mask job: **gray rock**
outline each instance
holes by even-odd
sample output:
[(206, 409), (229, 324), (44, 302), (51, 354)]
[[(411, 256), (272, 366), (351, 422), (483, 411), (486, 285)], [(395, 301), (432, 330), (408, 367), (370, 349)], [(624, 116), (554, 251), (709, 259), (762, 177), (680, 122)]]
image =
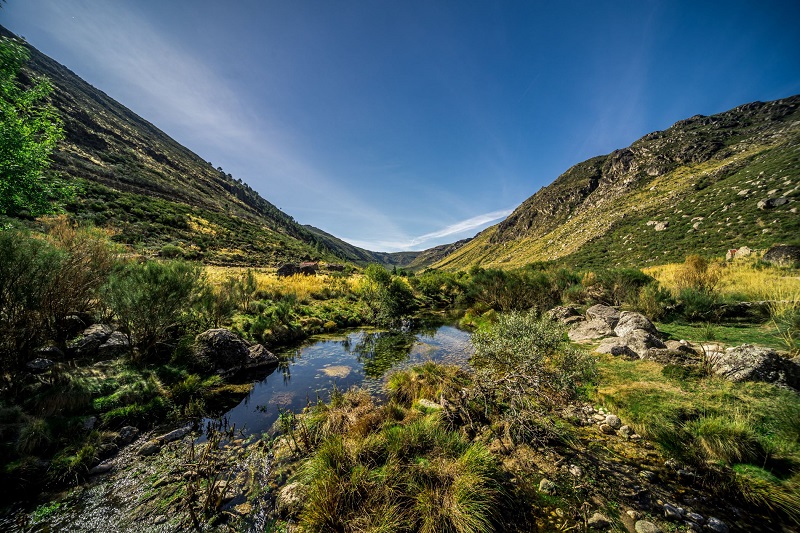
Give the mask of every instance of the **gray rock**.
[(617, 337), (612, 337), (603, 340), (595, 351), (598, 353), (605, 353), (629, 359), (637, 359), (639, 358), (638, 354), (625, 344), (623, 340)]
[(766, 252), (762, 258), (763, 261), (782, 266), (790, 267), (799, 263), (800, 263), (800, 246), (782, 245), (774, 245)]
[(98, 475), (107, 473), (111, 471), (114, 467), (113, 462), (107, 461), (99, 464), (90, 469), (88, 472), (89, 475)]
[(648, 350), (652, 348), (664, 348), (666, 347), (663, 342), (654, 335), (644, 330), (639, 330), (637, 329), (620, 338), (620, 345), (626, 346), (632, 351), (642, 358), (646, 355)]
[(279, 515), (286, 517), (296, 515), (302, 510), (307, 494), (307, 487), (299, 482), (295, 482), (287, 485), (280, 489), (276, 498), (276, 509)]
[(124, 445), (128, 444), (134, 440), (138, 436), (140, 432), (138, 428), (131, 426), (126, 426), (121, 428), (118, 435), (117, 440), (120, 444)]
[(611, 524), (610, 520), (605, 516), (599, 512), (595, 512), (587, 521), (589, 528), (594, 529), (607, 529)]
[(26, 363), (26, 367), (31, 373), (38, 374), (46, 372), (55, 366), (55, 362), (49, 359), (45, 358), (36, 358)]
[(567, 319), (575, 317), (580, 317), (580, 314), (575, 307), (569, 306), (557, 306), (547, 312), (546, 316), (552, 320), (556, 321), (563, 322)]
[(651, 471), (647, 470), (643, 470), (638, 473), (639, 477), (649, 482), (654, 482), (657, 478), (657, 474)]
[(701, 525), (705, 522), (705, 518), (701, 515), (697, 513), (691, 512), (690, 512), (686, 514), (685, 518), (691, 521)]
[(729, 528), (725, 522), (714, 517), (709, 517), (705, 526), (705, 528), (715, 533), (729, 533)]
[(661, 529), (653, 523), (645, 520), (640, 520), (635, 523), (634, 529), (635, 528), (636, 533), (662, 533)]
[(190, 425), (174, 430), (155, 439), (163, 444), (175, 441), (181, 439), (185, 436), (191, 431), (192, 427), (193, 426)]
[(684, 523), (688, 531), (692, 531), (698, 533), (702, 533), (702, 526), (694, 522), (687, 520)]
[(627, 425), (622, 425), (619, 429), (618, 431), (620, 435), (627, 438), (634, 434), (634, 431)]
[(142, 445), (137, 452), (138, 455), (143, 456), (149, 456), (155, 454), (159, 452), (162, 446), (158, 441), (151, 440)]
[(666, 519), (672, 521), (679, 521), (683, 519), (683, 516), (679, 509), (669, 504), (664, 504), (663, 507), (664, 514)]
[(586, 315), (589, 321), (597, 320), (601, 320), (605, 322), (609, 328), (613, 330), (616, 326), (620, 319), (620, 313), (615, 308), (601, 304), (597, 304), (587, 308)]
[(680, 365), (684, 365), (695, 364), (697, 361), (693, 358), (689, 357), (684, 351), (671, 350), (668, 348), (649, 348), (642, 354), (641, 359), (653, 361), (657, 362), (663, 365), (671, 364)]
[(617, 336), (624, 337), (636, 330), (643, 330), (654, 335), (658, 334), (657, 329), (649, 319), (641, 313), (628, 311), (624, 311), (620, 313), (618, 322), (614, 329)]
[(218, 328), (205, 331), (195, 337), (194, 354), (198, 362), (223, 375), (229, 375), (244, 370), (277, 364), (278, 359), (261, 345), (252, 345), (226, 328)]
[(612, 414), (608, 414), (605, 419), (605, 423), (614, 429), (618, 429), (622, 426), (620, 418), (617, 416)]
[(68, 345), (68, 350), (76, 356), (89, 356), (94, 355), (99, 347), (110, 337), (114, 330), (111, 326), (104, 324), (95, 324), (85, 329), (80, 336), (72, 341)]
[(65, 356), (64, 352), (59, 348), (57, 346), (49, 345), (37, 349), (35, 352), (39, 357), (47, 359), (63, 359)]
[(581, 467), (577, 465), (569, 465), (568, 468), (568, 472), (575, 477), (579, 478), (583, 476), (583, 471)]
[(98, 356), (103, 357), (114, 357), (122, 355), (130, 351), (130, 343), (127, 335), (118, 331), (114, 331), (97, 349)]
[(667, 221), (663, 221), (665, 222), (659, 222), (655, 224), (654, 228), (656, 232), (665, 231), (669, 226), (669, 222)]
[(800, 367), (791, 360), (776, 353), (774, 349), (745, 344), (734, 348), (728, 348), (725, 352), (714, 357), (711, 361), (711, 369), (717, 375), (734, 382), (755, 381), (774, 383), (800, 389)]
[(696, 355), (697, 351), (686, 341), (669, 340), (665, 342), (666, 348), (673, 351), (677, 351), (682, 352), (688, 355)]
[(539, 484), (539, 491), (545, 494), (551, 495), (555, 494), (556, 490), (556, 486), (553, 482), (546, 478), (543, 478)]
[(571, 328), (568, 333), (569, 339), (575, 342), (594, 340), (615, 335), (613, 329), (608, 324), (606, 320), (600, 319), (593, 319), (588, 321), (579, 323)]
[(111, 457), (117, 453), (119, 449), (117, 445), (113, 443), (106, 443), (98, 446), (98, 457), (103, 458)]
[(83, 426), (84, 430), (91, 431), (95, 426), (97, 421), (97, 417), (93, 416), (90, 416), (83, 420)]
[(610, 435), (614, 435), (616, 432), (610, 425), (603, 423), (601, 424), (600, 424), (599, 428), (602, 433)]
[(785, 205), (790, 202), (787, 198), (783, 197), (771, 197), (757, 201), (757, 207), (762, 210), (766, 210)]

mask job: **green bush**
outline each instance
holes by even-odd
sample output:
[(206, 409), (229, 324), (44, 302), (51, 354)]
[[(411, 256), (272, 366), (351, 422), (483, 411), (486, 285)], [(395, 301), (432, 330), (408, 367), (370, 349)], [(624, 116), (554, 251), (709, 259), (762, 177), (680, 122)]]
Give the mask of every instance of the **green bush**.
[(692, 322), (703, 321), (716, 321), (718, 308), (717, 303), (717, 298), (715, 294), (707, 291), (694, 288), (683, 288), (678, 295), (678, 302), (680, 311), (684, 318)]
[(148, 261), (144, 263), (129, 263), (112, 274), (103, 292), (107, 304), (131, 338), (133, 346), (138, 347), (138, 358), (148, 358), (154, 354), (158, 344), (170, 339), (170, 330), (186, 323), (204, 288), (201, 268), (197, 265), (181, 261), (158, 262)]
[(659, 320), (665, 317), (671, 307), (675, 305), (675, 301), (669, 290), (662, 287), (656, 282), (652, 282), (642, 287), (639, 291), (633, 308), (649, 317), (652, 320)]

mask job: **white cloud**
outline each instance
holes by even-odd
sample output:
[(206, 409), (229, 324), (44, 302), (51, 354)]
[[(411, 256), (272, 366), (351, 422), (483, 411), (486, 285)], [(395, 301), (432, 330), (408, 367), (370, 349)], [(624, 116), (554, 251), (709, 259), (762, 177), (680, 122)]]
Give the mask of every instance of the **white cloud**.
[(364, 241), (345, 238), (346, 241), (356, 246), (375, 251), (399, 251), (415, 249), (419, 249), (420, 245), (427, 244), (421, 248), (427, 248), (455, 240), (441, 240), (444, 238), (464, 234), (472, 230), (484, 227), (490, 223), (503, 219), (513, 212), (511, 208), (478, 215), (450, 225), (436, 231), (408, 239)]

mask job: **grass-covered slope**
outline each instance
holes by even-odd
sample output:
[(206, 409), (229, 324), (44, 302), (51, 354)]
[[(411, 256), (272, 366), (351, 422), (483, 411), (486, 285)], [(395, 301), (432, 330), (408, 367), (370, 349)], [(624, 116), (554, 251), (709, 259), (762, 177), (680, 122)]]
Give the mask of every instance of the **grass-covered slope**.
[[(434, 266), (454, 270), (474, 265), (516, 267), (535, 261), (557, 260), (572, 265), (640, 266), (681, 260), (688, 253), (722, 256), (728, 248), (764, 248), (779, 242), (794, 241), (800, 233), (797, 201), (800, 191), (800, 95), (772, 102), (747, 104), (711, 117), (697, 116), (679, 122), (665, 131), (653, 132), (624, 149), (577, 164), (517, 208), (505, 221), (482, 232), (472, 241)], [(785, 198), (789, 202), (775, 207), (759, 208), (759, 201), (771, 198)]]
[[(135, 246), (142, 252), (158, 252), (166, 245), (176, 246), (187, 255), (210, 262), (272, 265), (289, 260), (335, 258), (323, 241), (263, 198), (246, 184), (217, 168), (169, 137), (155, 126), (81, 79), (66, 68), (29, 46), (31, 60), (26, 65), (24, 76), (47, 77), (54, 87), (51, 98), (63, 122), (65, 137), (55, 153), (50, 172), (74, 184), (78, 192), (66, 209), (76, 217), (113, 230), (118, 241)], [(14, 36), (0, 26), (0, 35)]]

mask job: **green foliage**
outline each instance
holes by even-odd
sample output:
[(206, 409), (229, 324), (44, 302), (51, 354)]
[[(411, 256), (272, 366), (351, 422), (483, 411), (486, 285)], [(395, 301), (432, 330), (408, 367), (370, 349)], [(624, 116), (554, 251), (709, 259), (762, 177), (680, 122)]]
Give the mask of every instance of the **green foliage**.
[(385, 325), (395, 325), (403, 318), (411, 314), (417, 308), (417, 304), (409, 285), (399, 276), (393, 276), (382, 266), (375, 264), (369, 264), (364, 271), (366, 282), (362, 287), (361, 298), (371, 307), (375, 322)]
[(777, 332), (777, 336), (781, 339), (785, 348), (794, 356), (800, 354), (800, 296), (796, 295), (789, 297), (778, 295), (777, 299), (770, 302), (769, 307), (770, 319)]
[(594, 364), (592, 358), (583, 352), (572, 348), (565, 339), (564, 330), (551, 320), (538, 319), (531, 313), (515, 312), (501, 315), (496, 323), (473, 334), (472, 341), (476, 352), (470, 361), (476, 372), (475, 385), (483, 402), (499, 410), (514, 438), (519, 441), (549, 438), (549, 431), (543, 425), (547, 411), (576, 397), (579, 387), (594, 376)]
[(170, 329), (181, 325), (189, 316), (188, 312), (196, 303), (203, 288), (202, 270), (198, 265), (180, 261), (160, 262), (148, 261), (144, 263), (129, 263), (112, 274), (103, 291), (107, 304), (131, 338), (133, 343), (139, 350), (139, 357), (149, 358), (156, 350), (158, 344), (168, 340), (170, 336)]
[(693, 288), (685, 288), (680, 291), (677, 299), (680, 311), (684, 318), (690, 321), (697, 322), (702, 321), (709, 322), (718, 320), (717, 313), (718, 306), (717, 298), (715, 294)]
[(67, 189), (54, 181), (46, 182), (42, 174), (49, 164), (49, 158), (58, 141), (63, 137), (61, 123), (54, 107), (46, 101), (53, 88), (46, 79), (36, 79), (30, 87), (25, 88), (18, 79), (21, 68), (28, 59), (28, 53), (24, 46), (3, 36), (0, 40), (0, 215), (18, 216), (24, 213), (34, 216), (54, 210), (51, 204), (51, 198), (66, 198)]
[(670, 291), (654, 281), (642, 287), (639, 291), (633, 306), (634, 310), (638, 311), (644, 314), (652, 320), (659, 320), (665, 317), (671, 308), (675, 305), (675, 301)]

